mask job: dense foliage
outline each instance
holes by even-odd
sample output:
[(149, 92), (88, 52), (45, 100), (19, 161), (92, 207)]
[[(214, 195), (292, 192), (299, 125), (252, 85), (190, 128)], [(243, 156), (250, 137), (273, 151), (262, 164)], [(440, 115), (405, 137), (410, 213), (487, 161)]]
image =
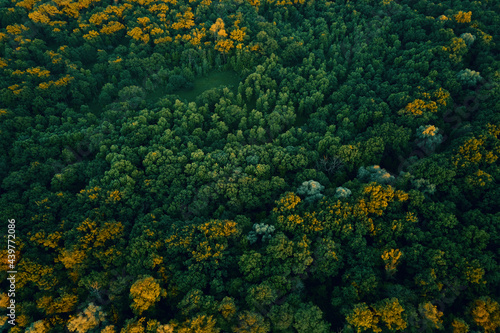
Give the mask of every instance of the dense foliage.
[[(317, 333), (336, 332), (433, 332), (494, 332), (500, 329), (500, 215), (499, 211), (500, 99), (500, 3), (489, 0), (388, 0), (324, 1), (302, 0), (2, 0), (0, 8), (0, 217), (16, 220), (16, 327), (9, 324), (2, 311), (1, 329), (16, 332), (159, 332)], [(239, 85), (214, 86), (190, 100), (179, 96), (195, 87), (198, 79), (216, 71), (240, 77)], [(0, 306), (4, 312), (8, 302), (7, 257), (2, 256)], [(0, 248), (6, 253), (6, 232)]]

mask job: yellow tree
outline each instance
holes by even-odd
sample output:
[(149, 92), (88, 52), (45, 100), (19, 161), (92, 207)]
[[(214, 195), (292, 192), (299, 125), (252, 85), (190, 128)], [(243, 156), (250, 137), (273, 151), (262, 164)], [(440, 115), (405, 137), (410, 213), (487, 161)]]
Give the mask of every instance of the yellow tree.
[(443, 51), (449, 53), (449, 58), (453, 60), (456, 64), (462, 61), (462, 57), (466, 54), (468, 49), (466, 44), (464, 40), (462, 38), (454, 37), (454, 39), (453, 37), (449, 46), (443, 46)]
[(470, 23), (471, 21), (471, 17), (472, 13), (471, 11), (467, 12), (460, 11), (455, 15), (454, 16), (455, 20), (459, 23)]
[(420, 304), (419, 307), (419, 311), (425, 320), (433, 325), (434, 328), (441, 329), (443, 320), (440, 318), (443, 316), (443, 312), (439, 311), (436, 306), (431, 303), (432, 302), (426, 302), (428, 303)]
[(463, 320), (459, 318), (455, 318), (451, 325), (452, 325), (453, 331), (453, 333), (465, 333), (469, 332), (469, 325)]
[(200, 29), (196, 28), (191, 31), (191, 37), (189, 41), (193, 46), (197, 46), (200, 45), (202, 38), (204, 38), (206, 36), (206, 32), (205, 28)]
[(348, 315), (346, 319), (348, 323), (354, 327), (358, 333), (367, 330), (371, 330), (376, 333), (382, 331), (382, 329), (378, 327), (379, 317), (364, 303), (359, 303), (361, 304), (356, 304), (352, 312)]
[(97, 327), (102, 322), (105, 320), (105, 315), (99, 306), (96, 306), (91, 302), (84, 311), (76, 316), (71, 316), (67, 323), (67, 327), (70, 332), (85, 333)]
[(396, 271), (396, 268), (402, 255), (402, 252), (398, 249), (390, 249), (392, 250), (387, 250), (383, 252), (382, 256), (381, 256), (385, 264), (385, 267), (386, 271), (389, 275), (393, 275)]
[(172, 29), (177, 30), (185, 28), (185, 29), (189, 29), (195, 25), (194, 20), (194, 15), (190, 7), (189, 6), (187, 10), (184, 14), (178, 13), (176, 15), (176, 19), (177, 17), (178, 21), (173, 23), (172, 25)]
[(228, 39), (223, 39), (225, 40), (220, 40), (216, 42), (215, 49), (220, 52), (226, 54), (227, 52), (228, 54), (230, 50), (234, 48), (234, 43), (233, 41)]
[(125, 26), (121, 23), (116, 21), (112, 21), (105, 25), (104, 25), (100, 31), (102, 33), (110, 35), (120, 30), (125, 29)]
[(89, 19), (89, 23), (96, 25), (100, 25), (105, 21), (109, 19), (109, 17), (106, 13), (102, 12), (96, 12), (98, 13), (94, 13)]
[(499, 327), (500, 329), (500, 307), (499, 303), (489, 297), (485, 296), (478, 299), (474, 302), (471, 309), (471, 313), (474, 320), (476, 324), (484, 329), (486, 333), (489, 332), (496, 332)]
[(177, 231), (165, 241), (168, 248), (175, 251), (186, 252), (193, 261), (206, 264), (211, 266), (215, 265), (219, 265), (222, 261), (229, 245), (228, 242), (231, 239), (235, 239), (240, 235), (241, 231), (236, 222), (225, 220), (212, 220), (194, 227), (188, 225)]
[(35, 3), (39, 2), (39, 0), (24, 0), (16, 3), (16, 6), (22, 7), (29, 11), (31, 11)]
[(234, 46), (234, 41), (230, 39), (225, 39), (229, 36), (225, 29), (225, 25), (222, 19), (218, 18), (214, 24), (210, 27), (210, 31), (214, 37), (216, 41), (215, 49), (220, 52), (224, 54), (228, 53)]
[(44, 310), (47, 315), (50, 315), (60, 313), (67, 313), (73, 311), (74, 308), (78, 300), (78, 296), (65, 293), (59, 297), (55, 299), (51, 296), (46, 296), (40, 297), (37, 301), (37, 308)]
[(45, 333), (49, 332), (50, 328), (50, 327), (46, 321), (47, 320), (40, 320), (33, 322), (27, 329), (25, 332), (26, 333)]
[(234, 40), (239, 42), (243, 42), (244, 38), (245, 38), (246, 34), (243, 29), (237, 28), (230, 33), (230, 38)]
[(19, 282), (15, 282), (17, 287), (22, 288), (25, 284), (29, 282), (33, 282), (41, 290), (49, 290), (55, 287), (59, 283), (54, 273), (54, 265), (42, 265), (25, 258), (22, 258), (19, 263), (18, 267), (19, 275)]
[(134, 312), (140, 315), (143, 312), (151, 308), (155, 303), (159, 301), (161, 296), (166, 296), (166, 293), (160, 286), (153, 277), (149, 276), (145, 276), (134, 283), (131, 287), (130, 292), (130, 296), (133, 300), (131, 307)]
[(362, 303), (355, 305), (354, 309), (347, 317), (347, 322), (355, 328), (358, 333), (367, 330), (371, 330), (374, 332), (381, 332), (382, 330), (378, 325), (379, 323), (383, 323), (392, 331), (402, 331), (407, 328), (407, 324), (403, 317), (404, 308), (400, 304), (398, 298), (391, 298), (389, 299), (385, 299), (379, 302), (372, 307), (369, 307), (366, 303)]
[(400, 114), (418, 116), (422, 115), (425, 113), (430, 112), (432, 113), (437, 112), (437, 107), (436, 102), (432, 101), (428, 102), (426, 102), (420, 99), (415, 99), (415, 100), (407, 105), (404, 109), (399, 111), (398, 113)]
[(398, 298), (393, 298), (389, 299), (385, 299), (377, 304), (375, 306), (375, 313), (379, 316), (381, 321), (392, 331), (393, 330), (401, 331), (407, 328), (407, 324), (403, 317), (404, 308), (400, 304)]
[(259, 8), (261, 4), (260, 0), (248, 0), (249, 3), (254, 7), (255, 7), (255, 8), (258, 13)]
[(220, 18), (218, 18), (214, 24), (210, 27), (210, 32), (212, 32), (214, 39), (218, 40), (219, 39), (222, 37), (227, 37), (227, 34), (225, 30), (225, 25), (222, 19)]
[(366, 185), (363, 190), (363, 196), (357, 203), (355, 208), (362, 213), (367, 214), (375, 214), (381, 216), (383, 212), (394, 199), (396, 199), (399, 201), (405, 201), (409, 198), (407, 194), (400, 190), (396, 191), (389, 185), (385, 186), (381, 185), (375, 182), (373, 182)]
[[(475, 136), (467, 139), (456, 151), (456, 153), (453, 159), (453, 164), (458, 168), (463, 169), (467, 169), (471, 167), (475, 168), (480, 166), (486, 168), (490, 165), (492, 165), (497, 162), (500, 154), (498, 134), (500, 134), (500, 126), (488, 124), (486, 130), (483, 130), (481, 134)], [(490, 178), (484, 174), (483, 176), (482, 171), (477, 176), (482, 177), (485, 179)]]
[(216, 333), (220, 332), (220, 329), (216, 327), (216, 321), (210, 316), (200, 314), (193, 318), (188, 320), (184, 323), (183, 323), (182, 327), (177, 330), (177, 332), (182, 333), (196, 333), (200, 332), (207, 333)]

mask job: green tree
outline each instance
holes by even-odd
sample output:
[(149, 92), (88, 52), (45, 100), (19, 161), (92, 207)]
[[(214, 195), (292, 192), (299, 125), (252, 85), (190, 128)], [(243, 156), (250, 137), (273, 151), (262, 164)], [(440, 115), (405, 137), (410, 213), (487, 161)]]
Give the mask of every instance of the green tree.
[(312, 304), (303, 304), (296, 312), (294, 315), (294, 320), (293, 327), (300, 333), (310, 332), (317, 333), (323, 333), (329, 332), (330, 325), (322, 319), (323, 314), (319, 307)]

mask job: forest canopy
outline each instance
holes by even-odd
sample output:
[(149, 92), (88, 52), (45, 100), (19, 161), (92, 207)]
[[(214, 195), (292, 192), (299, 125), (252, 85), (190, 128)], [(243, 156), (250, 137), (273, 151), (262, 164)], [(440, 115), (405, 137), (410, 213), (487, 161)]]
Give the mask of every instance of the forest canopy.
[[(0, 331), (40, 333), (64, 332), (141, 333), (236, 333), (423, 332), (497, 332), (500, 328), (500, 215), (499, 208), (500, 104), (500, 6), (494, 1), (377, 0), (337, 1), (286, 0), (1, 0), (0, 9), (0, 215), (3, 222), (0, 294)], [(15, 251), (8, 247), (7, 223), (15, 219)], [(15, 296), (10, 294), (9, 272), (16, 268)], [(6, 314), (15, 298), (15, 326)]]

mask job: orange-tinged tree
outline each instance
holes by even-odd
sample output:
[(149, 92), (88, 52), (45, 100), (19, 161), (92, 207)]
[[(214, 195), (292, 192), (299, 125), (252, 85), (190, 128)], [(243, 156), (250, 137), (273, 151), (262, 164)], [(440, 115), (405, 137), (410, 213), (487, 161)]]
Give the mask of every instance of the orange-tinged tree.
[(257, 12), (258, 11), (259, 7), (261, 4), (260, 0), (247, 0), (252, 6), (256, 8)]
[(451, 325), (453, 330), (453, 333), (468, 333), (469, 331), (469, 326), (464, 320), (459, 318), (455, 318), (452, 323)]
[(481, 327), (487, 332), (496, 332), (499, 327), (500, 329), (500, 307), (499, 303), (489, 297), (485, 296), (476, 300), (473, 304), (471, 310), (471, 314), (476, 324)]

